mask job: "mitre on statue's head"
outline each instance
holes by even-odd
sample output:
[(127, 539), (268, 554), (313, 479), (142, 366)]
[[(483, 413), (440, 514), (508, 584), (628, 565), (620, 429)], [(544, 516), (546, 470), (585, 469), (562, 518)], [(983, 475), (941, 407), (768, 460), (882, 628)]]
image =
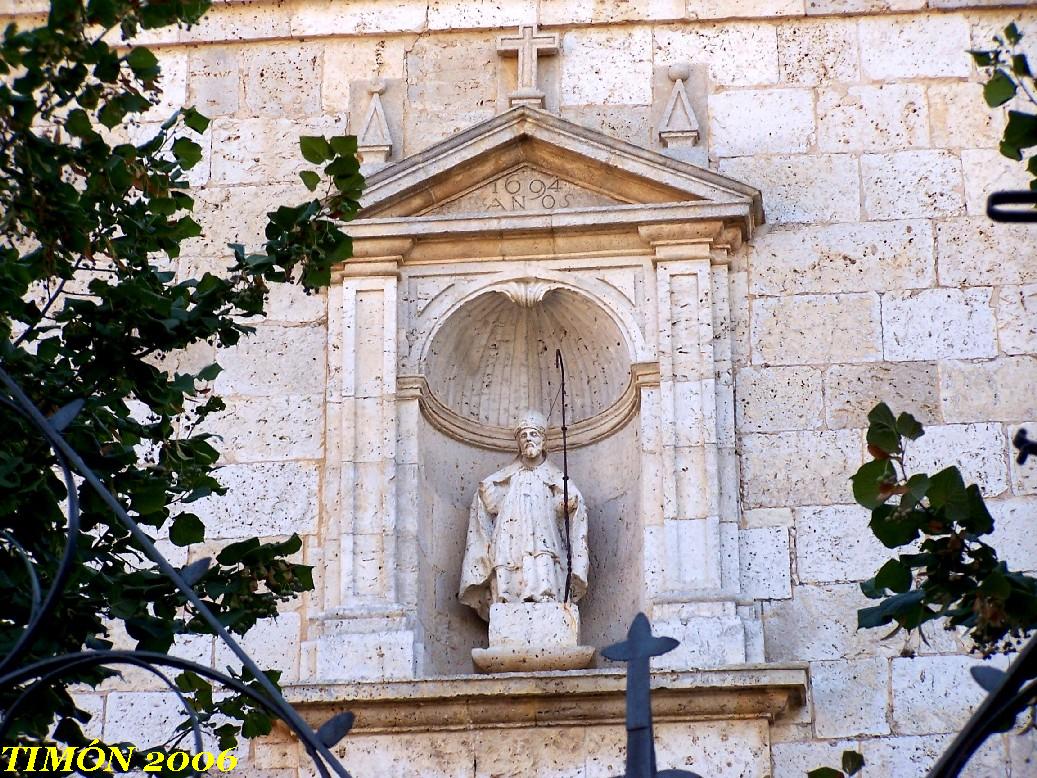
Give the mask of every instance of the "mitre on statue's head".
[(543, 414), (533, 410), (527, 410), (520, 418), (515, 427), (515, 434), (516, 436), (523, 430), (532, 428), (537, 430), (546, 437), (547, 429), (547, 422)]

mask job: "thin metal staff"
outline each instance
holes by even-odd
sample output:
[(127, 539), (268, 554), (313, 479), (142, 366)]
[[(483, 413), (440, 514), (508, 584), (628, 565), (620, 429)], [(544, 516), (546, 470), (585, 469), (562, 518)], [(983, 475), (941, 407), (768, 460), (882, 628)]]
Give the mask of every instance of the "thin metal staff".
[(560, 370), (561, 378), (561, 408), (562, 422), (561, 426), (563, 457), (563, 506), (565, 521), (565, 535), (567, 567), (563, 602), (570, 602), (572, 556), (570, 532), (570, 515), (568, 485), (569, 479), (567, 461), (567, 427), (565, 370), (561, 350), (556, 348), (556, 367)]

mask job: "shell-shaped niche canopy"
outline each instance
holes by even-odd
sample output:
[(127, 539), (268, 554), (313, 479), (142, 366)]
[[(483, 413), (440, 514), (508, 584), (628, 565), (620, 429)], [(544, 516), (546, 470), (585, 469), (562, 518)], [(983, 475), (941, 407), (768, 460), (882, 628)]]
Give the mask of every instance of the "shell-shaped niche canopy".
[(466, 437), (474, 444), (492, 448), (513, 448), (512, 427), (527, 409), (538, 410), (549, 418), (549, 444), (561, 423), (560, 372), (556, 366), (556, 349), (561, 349), (565, 363), (567, 417), (572, 445), (587, 444), (625, 422), (634, 410), (635, 396), (631, 376), (631, 360), (626, 341), (615, 321), (589, 297), (539, 281), (506, 283), (470, 300), (449, 317), (436, 332), (425, 357), (424, 372), (431, 396), (425, 405), (426, 415), (452, 435)]

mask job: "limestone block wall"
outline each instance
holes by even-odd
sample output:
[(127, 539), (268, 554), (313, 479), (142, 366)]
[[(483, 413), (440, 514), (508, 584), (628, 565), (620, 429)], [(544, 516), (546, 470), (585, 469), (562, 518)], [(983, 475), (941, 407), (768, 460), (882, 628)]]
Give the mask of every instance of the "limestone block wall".
[[(654, 68), (687, 61), (707, 68), (702, 125), (711, 168), (762, 189), (767, 222), (734, 258), (730, 278), (737, 444), (741, 476), (740, 577), (743, 597), (762, 603), (766, 660), (809, 663), (812, 684), (810, 720), (770, 728), (773, 778), (801, 775), (850, 747), (863, 750), (870, 775), (919, 776), (982, 696), (966, 675), (972, 660), (954, 635), (929, 629), (926, 642), (855, 632), (859, 580), (871, 576), (888, 554), (870, 535), (865, 512), (853, 505), (847, 479), (863, 460), (865, 413), (879, 399), (915, 413), (930, 427), (911, 455), (920, 468), (956, 463), (985, 491), (997, 521), (996, 543), (1012, 566), (1037, 569), (1037, 536), (1029, 529), (1037, 508), (1037, 470), (1015, 466), (1009, 444), (1014, 431), (1037, 420), (1037, 228), (992, 225), (982, 213), (987, 192), (1024, 184), (1023, 170), (996, 151), (1002, 119), (982, 103), (980, 78), (966, 53), (1013, 19), (1037, 42), (1037, 12), (1016, 3), (958, 0), (641, 0), (587, 3), (576, 0), (287, 0), (282, 2), (218, 3), (200, 26), (145, 35), (163, 60), (166, 103), (138, 131), (142, 136), (175, 106), (192, 103), (213, 119), (192, 182), (205, 235), (184, 248), (183, 272), (221, 267), (228, 242), (258, 245), (267, 210), (305, 192), (298, 180), (297, 136), (356, 131), (369, 99), (365, 84), (379, 77), (396, 160), (502, 111), (515, 77), (515, 61), (497, 58), (495, 37), (523, 22), (560, 32), (561, 51), (540, 69), (549, 111), (617, 137), (656, 149), (661, 96), (653, 85)], [(229, 409), (211, 428), (222, 436), (228, 496), (201, 509), (213, 542), (251, 536), (304, 535), (306, 559), (317, 565), (318, 591), (244, 642), (260, 664), (280, 666), (289, 682), (307, 675), (305, 612), (320, 612), (327, 547), (318, 534), (328, 508), (323, 470), (329, 360), (326, 352), (327, 296), (275, 289), (268, 316), (238, 348), (214, 355), (201, 348), (183, 358), (224, 365), (216, 384)], [(133, 673), (84, 699), (98, 736), (139, 740), (179, 718), (173, 699), (145, 676)], [(990, 740), (973, 775), (1022, 775), (1034, 770), (1034, 743), (1010, 736)], [(252, 745), (252, 766), (273, 778), (295, 777), (297, 758), (277, 745)], [(205, 638), (184, 643), (183, 655), (224, 666), (227, 655)], [(0, 11), (30, 25), (41, 5), (35, 0), (10, 0)], [(375, 645), (357, 662), (381, 662)]]

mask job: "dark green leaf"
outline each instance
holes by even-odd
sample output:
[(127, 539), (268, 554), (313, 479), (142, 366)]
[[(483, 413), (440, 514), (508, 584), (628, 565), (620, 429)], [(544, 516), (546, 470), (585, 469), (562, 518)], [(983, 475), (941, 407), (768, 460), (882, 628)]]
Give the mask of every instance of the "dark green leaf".
[(193, 514), (180, 514), (173, 522), (169, 531), (170, 542), (178, 546), (185, 546), (202, 542), (204, 538), (205, 527), (201, 520)]
[(330, 139), (330, 147), (336, 155), (349, 157), (356, 156), (358, 147), (357, 138), (351, 135), (346, 135), (342, 136), (335, 136)]
[(1008, 113), (1008, 121), (1004, 131), (1003, 142), (1015, 148), (1022, 149), (1037, 145), (1037, 116), (1017, 111), (1011, 110)]
[(989, 80), (984, 86), (983, 91), (984, 98), (989, 107), (998, 107), (1012, 99), (1015, 95), (1017, 87), (1014, 81), (1004, 70), (998, 69), (993, 74)]
[(302, 154), (307, 161), (314, 164), (320, 164), (330, 159), (335, 155), (329, 142), (321, 136), (302, 136), (299, 141)]
[(845, 750), (842, 755), (841, 765), (844, 772), (849, 776), (855, 775), (864, 767), (865, 761), (862, 755), (858, 752), (850, 750)]
[(1012, 22), (1004, 28), (1005, 39), (1006, 39), (1008, 43), (1014, 46), (1020, 42), (1023, 37), (1015, 22)]
[(864, 464), (851, 478), (854, 498), (861, 505), (872, 510), (882, 504), (891, 496), (890, 487), (897, 482), (893, 463), (888, 460), (874, 460)]
[(202, 150), (200, 145), (184, 137), (181, 137), (176, 139), (172, 145), (172, 152), (180, 165), (185, 170), (192, 169), (202, 158)]
[(301, 171), (299, 175), (305, 185), (309, 191), (314, 191), (320, 182), (320, 177), (316, 172), (307, 170), (308, 171)]
[(921, 590), (913, 590), (906, 593), (892, 596), (879, 605), (858, 610), (858, 629), (865, 629), (888, 625), (900, 616), (910, 621), (915, 620), (915, 613), (921, 610), (921, 602), (925, 593)]
[(906, 515), (902, 515), (890, 505), (882, 505), (874, 509), (869, 525), (874, 535), (888, 548), (897, 548), (910, 543), (919, 537), (918, 518), (915, 512), (911, 512)]
[(844, 778), (844, 774), (840, 771), (829, 767), (822, 767), (809, 771), (807, 774), (807, 778)]
[(984, 67), (989, 67), (996, 63), (993, 55), (991, 51), (971, 50), (968, 53), (972, 56), (973, 60), (977, 66)]
[(1013, 74), (1020, 77), (1030, 77), (1031, 73), (1026, 54), (1017, 54), (1012, 56), (1012, 66)]
[(911, 589), (912, 581), (911, 570), (898, 560), (888, 560), (880, 569), (874, 579), (875, 588), (889, 590), (895, 593), (904, 593)]
[(194, 107), (183, 109), (181, 114), (185, 125), (199, 134), (201, 134), (205, 132), (210, 122), (209, 118), (198, 112)]
[(924, 430), (922, 425), (909, 413), (904, 412), (897, 418), (895, 427), (897, 432), (902, 436), (914, 441), (924, 435)]

